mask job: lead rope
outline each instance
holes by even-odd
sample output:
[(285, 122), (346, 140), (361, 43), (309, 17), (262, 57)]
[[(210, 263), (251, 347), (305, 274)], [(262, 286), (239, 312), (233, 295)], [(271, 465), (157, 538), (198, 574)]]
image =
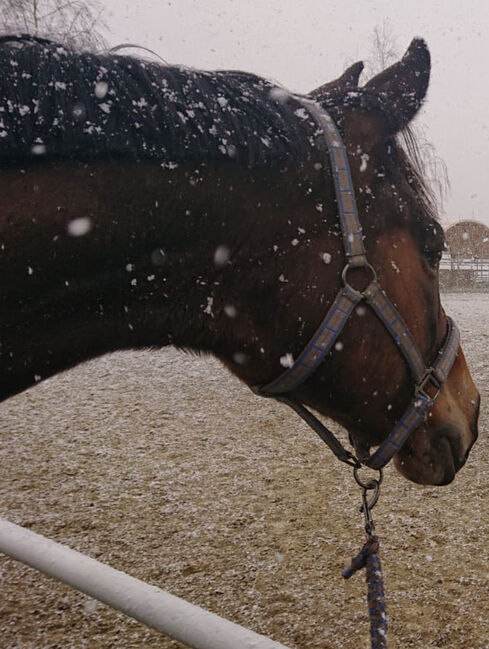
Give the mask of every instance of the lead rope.
[[(383, 476), (382, 468), (377, 469), (379, 478), (369, 480), (365, 483), (360, 477), (359, 472), (368, 458), (360, 448), (355, 447), (357, 456), (346, 450), (330, 430), (310, 412), (300, 404), (284, 395), (276, 395), (275, 399), (290, 406), (319, 436), (328, 446), (339, 460), (353, 467), (353, 473), (355, 480), (362, 490), (362, 504), (360, 511), (364, 513), (365, 522), (366, 542), (356, 557), (352, 559), (351, 565), (343, 570), (343, 578), (348, 579), (361, 568), (366, 567), (367, 598), (370, 621), (371, 649), (387, 649), (387, 622), (382, 570), (379, 554), (379, 538), (374, 534), (375, 526), (371, 513), (378, 500)], [(255, 392), (264, 396), (260, 389), (255, 387)], [(369, 499), (369, 491), (374, 492)]]
[[(354, 467), (354, 476), (357, 483), (362, 489), (362, 506), (359, 510), (364, 512), (366, 541), (359, 553), (352, 560), (350, 565), (343, 570), (343, 578), (348, 579), (356, 572), (364, 567), (366, 567), (367, 598), (370, 621), (371, 649), (387, 649), (387, 620), (384, 593), (383, 578), (379, 553), (379, 540), (375, 533), (375, 526), (371, 512), (378, 500), (383, 475), (380, 469), (378, 479), (374, 479), (364, 482), (359, 478), (358, 468)], [(372, 498), (368, 498), (369, 491), (373, 491)]]

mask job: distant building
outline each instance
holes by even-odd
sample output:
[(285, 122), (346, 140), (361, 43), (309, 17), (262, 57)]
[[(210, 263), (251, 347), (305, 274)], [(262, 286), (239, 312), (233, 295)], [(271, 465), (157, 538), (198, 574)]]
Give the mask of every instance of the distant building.
[(451, 256), (453, 260), (468, 259), (489, 259), (489, 227), (475, 220), (468, 220), (458, 222), (448, 228), (445, 233), (447, 245)]
[(467, 290), (487, 290), (489, 286), (489, 227), (475, 220), (458, 221), (445, 230), (446, 240), (448, 251), (444, 253), (440, 267), (440, 284), (442, 289), (447, 290), (458, 289)]

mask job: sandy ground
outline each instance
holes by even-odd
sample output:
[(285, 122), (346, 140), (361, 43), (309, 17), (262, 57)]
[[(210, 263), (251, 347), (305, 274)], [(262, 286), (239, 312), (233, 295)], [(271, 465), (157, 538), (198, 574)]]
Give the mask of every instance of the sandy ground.
[[(173, 351), (128, 353), (105, 357), (47, 381), (0, 405), (0, 514), (5, 517), (297, 649), (361, 649), (369, 647), (363, 575), (344, 583), (340, 571), (363, 542), (362, 520), (358, 510), (359, 494), (348, 469), (334, 460), (313, 433), (284, 408), (254, 396), (211, 359), (198, 359)], [(445, 647), (456, 649), (489, 648), (489, 485), (485, 475), (488, 444), (487, 378), (489, 373), (489, 299), (487, 295), (444, 295), (444, 304), (460, 325), (466, 355), (483, 397), (480, 438), (468, 463), (452, 485), (442, 488), (423, 488), (404, 481), (391, 467), (386, 471), (385, 486), (375, 516), (381, 541), (389, 612), (390, 649)], [(9, 559), (0, 558), (0, 645), (1, 649), (136, 648), (149, 647), (168, 649), (179, 645), (76, 592)]]

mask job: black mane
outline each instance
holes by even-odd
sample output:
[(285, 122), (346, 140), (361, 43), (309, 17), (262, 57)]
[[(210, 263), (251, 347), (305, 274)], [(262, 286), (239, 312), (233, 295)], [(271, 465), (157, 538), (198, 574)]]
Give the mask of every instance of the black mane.
[(255, 75), (228, 71), (208, 72), (179, 67), (171, 67), (126, 56), (74, 52), (57, 43), (28, 37), (3, 37), (0, 41), (0, 164), (42, 155), (55, 156), (99, 157), (107, 155), (157, 159), (170, 166), (184, 160), (210, 160), (235, 158), (247, 166), (269, 165), (304, 158), (312, 145), (306, 133), (311, 130), (297, 100), (271, 83)]

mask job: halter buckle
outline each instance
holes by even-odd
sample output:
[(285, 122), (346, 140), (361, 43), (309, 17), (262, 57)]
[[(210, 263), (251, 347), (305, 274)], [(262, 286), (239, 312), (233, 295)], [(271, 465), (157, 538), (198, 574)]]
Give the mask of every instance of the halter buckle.
[[(423, 376), (420, 380), (415, 386), (415, 395), (422, 398), (431, 403), (434, 403), (438, 398), (442, 390), (443, 385), (436, 376), (434, 368), (430, 366), (425, 372)], [(435, 387), (436, 391), (434, 396), (430, 396), (426, 388), (431, 383)]]

